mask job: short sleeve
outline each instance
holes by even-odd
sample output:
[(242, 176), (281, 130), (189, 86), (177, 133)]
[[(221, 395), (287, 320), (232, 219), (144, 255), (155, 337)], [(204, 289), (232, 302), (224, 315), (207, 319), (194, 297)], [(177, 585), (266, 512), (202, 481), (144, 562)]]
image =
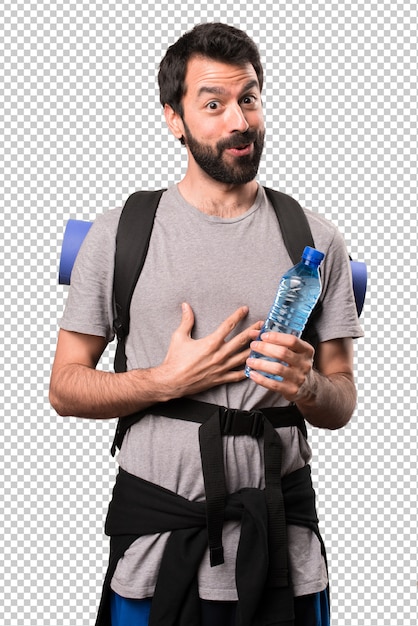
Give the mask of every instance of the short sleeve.
[(59, 324), (62, 329), (75, 332), (105, 337), (108, 342), (113, 340), (114, 335), (113, 330), (114, 309), (113, 298), (113, 282), (115, 247), (116, 232), (121, 210), (117, 209), (107, 212), (96, 219), (82, 244), (73, 267), (68, 296), (64, 312)]

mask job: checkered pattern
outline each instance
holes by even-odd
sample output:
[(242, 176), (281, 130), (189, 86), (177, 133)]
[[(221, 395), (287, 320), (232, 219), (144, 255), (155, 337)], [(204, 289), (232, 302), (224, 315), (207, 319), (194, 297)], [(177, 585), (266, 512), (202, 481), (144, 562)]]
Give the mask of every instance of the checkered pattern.
[[(358, 407), (350, 425), (341, 432), (310, 431), (321, 526), (328, 547), (334, 626), (412, 626), (417, 624), (417, 375), (416, 167), (417, 163), (417, 4), (411, 1), (325, 2), (249, 3), (237, 0), (209, 5), (205, 2), (136, 3), (5, 1), (0, 22), (1, 109), (0, 122), (0, 153), (3, 254), (2, 290), (3, 429), (1, 530), (0, 595), (4, 626), (86, 626), (93, 623), (108, 552), (102, 524), (117, 466), (108, 454), (114, 424), (57, 417), (47, 401), (48, 379), (66, 289), (57, 285), (60, 246), (67, 218), (92, 219), (102, 210), (119, 205), (134, 189), (162, 187), (179, 179), (186, 168), (182, 150), (164, 127), (156, 83), (157, 68), (167, 46), (200, 21), (221, 20), (243, 28), (258, 42), (266, 70), (265, 103), (267, 126), (267, 143), (259, 180), (291, 194), (335, 222), (346, 236), (353, 257), (367, 262), (370, 277), (363, 321), (366, 337), (357, 343), (356, 366), (359, 394)], [(109, 368), (113, 351), (106, 354), (100, 367)]]

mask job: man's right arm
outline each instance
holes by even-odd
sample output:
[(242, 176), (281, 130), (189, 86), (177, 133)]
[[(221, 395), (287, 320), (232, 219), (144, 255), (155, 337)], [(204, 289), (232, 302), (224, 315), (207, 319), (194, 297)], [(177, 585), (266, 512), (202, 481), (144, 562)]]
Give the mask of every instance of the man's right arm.
[(197, 340), (190, 338), (195, 318), (189, 304), (183, 304), (181, 323), (172, 336), (166, 357), (159, 366), (146, 369), (137, 369), (122, 373), (114, 373), (97, 370), (96, 366), (106, 346), (106, 340), (101, 337), (60, 330), (50, 384), (50, 402), (58, 414), (100, 419), (122, 417), (143, 409), (156, 403), (200, 392), (220, 384), (237, 382), (244, 379), (244, 363), (249, 354), (250, 330), (261, 328), (262, 320), (227, 341), (228, 336), (248, 313), (247, 307), (239, 308), (223, 322), (212, 334)]
[(115, 374), (95, 369), (98, 362), (106, 346), (106, 340), (101, 337), (60, 330), (58, 338), (56, 353), (51, 375), (50, 390), (49, 395), (51, 404), (58, 414), (98, 419), (122, 416), (140, 410), (146, 406), (145, 395), (139, 387), (144, 386), (146, 375), (146, 370), (142, 370), (142, 385), (136, 379), (137, 371)]

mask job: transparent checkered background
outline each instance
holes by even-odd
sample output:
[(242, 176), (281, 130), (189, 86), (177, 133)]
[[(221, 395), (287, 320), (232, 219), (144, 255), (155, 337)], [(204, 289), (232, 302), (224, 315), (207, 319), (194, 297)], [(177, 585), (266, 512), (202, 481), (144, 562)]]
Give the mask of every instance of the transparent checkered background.
[[(103, 210), (120, 205), (133, 190), (166, 185), (180, 179), (186, 165), (181, 148), (164, 127), (156, 85), (157, 66), (167, 46), (200, 21), (221, 20), (243, 28), (258, 42), (266, 70), (265, 104), (268, 136), (259, 180), (294, 195), (304, 204), (332, 219), (346, 236), (353, 257), (368, 263), (369, 286), (362, 320), (366, 336), (357, 342), (356, 366), (359, 394), (358, 408), (350, 425), (340, 432), (310, 430), (321, 527), (329, 552), (334, 626), (408, 626), (417, 625), (417, 273), (415, 260), (417, 249), (417, 10), (415, 2), (267, 2), (262, 6), (238, 0), (212, 3), (182, 0), (166, 3), (53, 2), (16, 0), (2, 5), (0, 19), (0, 168), (3, 271), (2, 284), (3, 437), (0, 573), (0, 600), (4, 626), (82, 626), (93, 625), (109, 548), (102, 528), (116, 467), (108, 452), (115, 424), (58, 417), (48, 404), (47, 391), (59, 317), (65, 301), (66, 288), (58, 285), (57, 277), (61, 242), (67, 218), (92, 219)], [(103, 358), (103, 368), (111, 367), (112, 350)]]

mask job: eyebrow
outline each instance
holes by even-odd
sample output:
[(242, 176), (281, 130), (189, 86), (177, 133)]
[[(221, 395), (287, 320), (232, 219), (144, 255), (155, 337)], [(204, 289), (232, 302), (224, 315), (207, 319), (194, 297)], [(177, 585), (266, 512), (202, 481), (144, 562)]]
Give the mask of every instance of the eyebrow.
[[(223, 95), (227, 94), (227, 90), (225, 88), (218, 86), (202, 86), (199, 90), (197, 95), (200, 97), (205, 94)], [(254, 87), (259, 87), (258, 81), (255, 79), (253, 79), (247, 83), (242, 90), (241, 95), (248, 91)]]

